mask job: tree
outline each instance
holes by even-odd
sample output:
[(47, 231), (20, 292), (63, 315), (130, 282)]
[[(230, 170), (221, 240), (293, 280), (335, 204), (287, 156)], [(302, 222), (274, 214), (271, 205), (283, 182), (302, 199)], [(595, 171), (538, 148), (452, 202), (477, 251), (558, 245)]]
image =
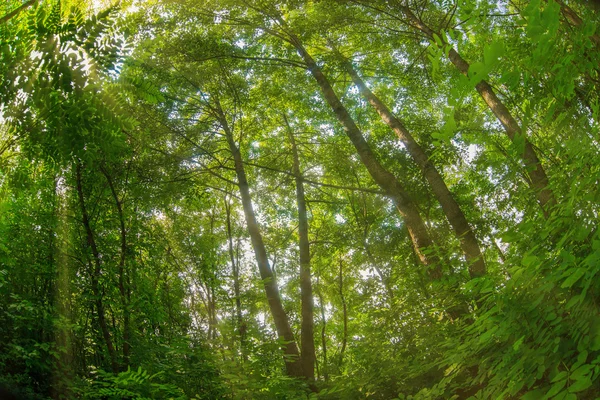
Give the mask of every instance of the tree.
[(597, 321), (599, 177), (597, 14), (587, 1), (436, 2), (290, 1), (248, 3), (236, 0), (155, 2), (90, 11), (99, 5), (67, 7), (65, 1), (30, 3), (23, 0), (0, 5), (0, 330), (0, 394), (34, 399), (157, 398), (303, 399), (478, 398), (598, 398), (600, 328)]

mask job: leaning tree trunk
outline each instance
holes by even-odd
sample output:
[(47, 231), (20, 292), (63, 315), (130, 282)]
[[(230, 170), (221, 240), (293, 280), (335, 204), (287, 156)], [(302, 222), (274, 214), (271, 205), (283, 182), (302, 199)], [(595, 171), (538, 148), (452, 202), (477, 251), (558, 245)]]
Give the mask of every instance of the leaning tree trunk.
[(295, 177), (299, 228), (298, 226), (299, 238), (300, 278), (301, 300), (301, 360), (305, 376), (312, 382), (314, 379), (314, 369), (316, 356), (315, 351), (314, 334), (313, 300), (310, 261), (310, 251), (308, 233), (308, 221), (302, 174), (300, 168), (298, 152), (294, 135), (284, 114), (284, 119), (286, 123), (291, 144), (293, 159), (293, 173)]
[(432, 279), (441, 279), (441, 269), (438, 257), (424, 250), (428, 248), (432, 250), (433, 244), (425, 225), (415, 204), (406, 192), (396, 177), (382, 166), (364, 138), (360, 130), (335, 93), (330, 83), (317, 64), (296, 36), (290, 35), (291, 41), (308, 67), (312, 75), (322, 90), (325, 99), (342, 125), (357, 151), (362, 162), (375, 182), (379, 185), (394, 202), (396, 207), (403, 218), (419, 260), (428, 268), (428, 273)]
[(225, 133), (230, 150), (233, 156), (240, 194), (248, 230), (261, 277), (263, 282), (271, 314), (274, 320), (278, 336), (284, 343), (283, 348), (287, 375), (297, 377), (303, 376), (302, 366), (299, 359), (299, 351), (285, 311), (282, 304), (277, 284), (269, 264), (266, 250), (254, 212), (247, 179), (240, 151), (233, 138), (233, 134), (219, 105), (217, 105), (217, 116)]
[[(549, 182), (545, 171), (536, 153), (532, 144), (526, 137), (519, 124), (504, 104), (497, 96), (489, 83), (482, 79), (476, 86), (476, 90), (499, 121), (503, 126), (508, 137), (513, 143), (524, 140), (524, 148), (521, 157), (525, 165), (529, 185), (535, 193), (538, 201), (546, 218), (550, 215), (550, 209), (556, 202), (553, 192), (548, 186)], [(442, 35), (434, 31), (429, 27), (406, 6), (400, 5), (400, 9), (408, 19), (411, 25), (421, 31), (429, 38), (433, 40), (435, 35), (444, 40)], [(454, 48), (450, 48), (448, 55), (449, 59), (462, 74), (467, 76), (470, 65), (462, 57)], [(445, 47), (449, 43), (441, 42), (441, 47)]]
[[(562, 0), (555, 0), (560, 6), (561, 12), (572, 26), (580, 27), (583, 25), (583, 21), (575, 11), (564, 3)], [(593, 42), (597, 49), (600, 49), (600, 35), (595, 33), (590, 36), (590, 40)]]
[(485, 274), (486, 268), (480, 249), (479, 244), (464, 214), (437, 169), (433, 164), (424, 150), (414, 138), (405, 126), (375, 94), (369, 89), (349, 62), (344, 62), (345, 67), (360, 92), (376, 110), (383, 120), (396, 134), (399, 139), (405, 146), (410, 155), (420, 168), (430, 187), (440, 204), (445, 215), (459, 240), (468, 264), (470, 276), (474, 278)]
[(118, 373), (118, 365), (116, 352), (113, 344), (106, 319), (104, 305), (102, 299), (102, 294), (99, 285), (99, 280), (101, 273), (101, 259), (94, 236), (86, 206), (83, 192), (81, 170), (81, 165), (77, 161), (76, 168), (76, 185), (82, 216), (82, 222), (85, 228), (88, 246), (90, 246), (94, 260), (94, 269), (91, 275), (91, 286), (94, 297), (98, 320), (111, 362), (111, 368), (114, 373)]
[(7, 14), (0, 18), (0, 25), (4, 24), (10, 20), (14, 17), (18, 15), (23, 11), (37, 3), (38, 0), (30, 0), (28, 1)]

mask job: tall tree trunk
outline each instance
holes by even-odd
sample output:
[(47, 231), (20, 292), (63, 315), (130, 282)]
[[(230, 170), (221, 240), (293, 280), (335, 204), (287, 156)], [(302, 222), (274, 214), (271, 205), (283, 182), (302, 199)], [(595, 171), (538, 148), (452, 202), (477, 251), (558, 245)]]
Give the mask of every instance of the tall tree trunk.
[(405, 126), (377, 96), (369, 89), (349, 62), (344, 62), (345, 68), (361, 93), (376, 110), (383, 120), (395, 133), (399, 139), (405, 146), (410, 155), (420, 168), (430, 187), (440, 204), (445, 215), (459, 240), (468, 264), (470, 276), (474, 278), (485, 274), (486, 268), (480, 249), (479, 244), (464, 214), (437, 169), (433, 164), (424, 150), (418, 143)]
[(301, 360), (305, 376), (312, 382), (314, 379), (314, 368), (316, 356), (315, 353), (314, 334), (313, 296), (312, 289), (310, 259), (310, 251), (308, 233), (308, 223), (307, 210), (304, 191), (303, 178), (300, 167), (298, 152), (294, 136), (286, 116), (283, 115), (287, 128), (288, 134), (291, 144), (293, 160), (293, 173), (295, 177), (299, 228), (298, 226), (299, 240), (300, 278), (301, 300)]
[[(57, 314), (66, 321), (72, 321), (72, 306), (71, 301), (72, 297), (71, 280), (72, 267), (71, 262), (65, 251), (65, 246), (70, 236), (70, 225), (67, 216), (69, 212), (68, 193), (64, 193), (59, 189), (60, 181), (65, 178), (62, 174), (55, 177), (55, 186), (53, 194), (54, 212), (56, 220), (56, 228), (50, 231), (54, 264), (56, 271), (55, 299)], [(56, 327), (56, 345), (60, 349), (55, 370), (52, 375), (53, 379), (52, 389), (50, 394), (51, 398), (72, 398), (73, 394), (67, 382), (72, 382), (75, 377), (76, 364), (75, 343), (73, 331), (67, 324), (61, 324)]]
[(269, 263), (259, 226), (256, 220), (242, 158), (239, 149), (234, 141), (233, 134), (219, 105), (217, 104), (217, 117), (223, 128), (231, 152), (234, 159), (235, 169), (238, 180), (238, 184), (248, 230), (251, 240), (259, 270), (264, 286), (271, 314), (274, 320), (278, 336), (284, 342), (283, 347), (287, 375), (298, 377), (303, 376), (302, 365), (299, 359), (299, 351), (285, 311), (282, 304), (277, 284)]
[[(554, 195), (548, 187), (548, 180), (544, 170), (531, 143), (524, 137), (524, 150), (521, 156), (526, 166), (530, 185), (535, 191), (539, 202), (542, 207), (545, 216), (549, 215), (548, 208), (555, 203)], [(475, 86), (478, 92), (503, 126), (508, 136), (513, 142), (517, 140), (519, 135), (522, 135), (521, 128), (510, 112), (497, 96), (488, 82), (482, 80)], [(410, 21), (411, 25), (422, 31), (428, 37), (433, 39), (435, 35), (442, 37), (426, 25), (406, 6), (400, 6), (400, 8)], [(468, 75), (469, 64), (451, 47), (448, 54), (450, 60), (462, 74)], [(443, 48), (446, 44), (442, 43)]]
[(374, 180), (387, 194), (393, 200), (396, 207), (403, 218), (417, 254), (421, 263), (428, 267), (428, 273), (433, 280), (441, 278), (441, 269), (438, 257), (425, 251), (426, 247), (432, 249), (433, 242), (415, 204), (395, 176), (382, 166), (364, 138), (360, 130), (335, 93), (330, 83), (317, 64), (296, 36), (290, 35), (291, 41), (306, 64), (314, 78), (320, 87), (326, 100), (342, 125), (357, 151), (361, 160)]
[(344, 356), (347, 344), (348, 330), (348, 317), (346, 300), (344, 295), (343, 286), (343, 261), (340, 257), (339, 264), (339, 272), (338, 277), (339, 293), (342, 305), (343, 319), (343, 330), (342, 343), (340, 353), (340, 366), (343, 362)]
[(242, 314), (240, 290), (239, 271), (239, 266), (236, 262), (234, 252), (232, 232), (231, 221), (231, 206), (225, 196), (224, 201), (226, 213), (226, 224), (228, 239), (228, 247), (232, 268), (232, 273), (234, 282), (234, 296), (235, 296), (237, 327), (239, 336), (242, 358), (245, 362), (247, 358), (245, 351), (245, 340), (246, 328), (243, 319)]
[[(544, 215), (547, 219), (550, 213), (550, 209), (556, 202), (554, 195), (548, 185), (548, 179), (545, 171), (536, 153), (532, 144), (526, 137), (519, 124), (504, 104), (497, 96), (489, 83), (482, 79), (476, 86), (477, 91), (498, 120), (503, 126), (507, 135), (513, 143), (523, 141), (524, 145), (523, 151), (521, 157), (525, 165), (529, 185), (535, 193)], [(422, 32), (429, 38), (433, 40), (435, 35), (443, 41), (443, 36), (434, 31), (423, 22), (418, 16), (414, 14), (410, 8), (404, 5), (399, 5), (400, 9), (407, 18), (410, 24)], [(452, 46), (447, 54), (450, 60), (463, 75), (468, 76), (468, 71), (470, 66)], [(448, 43), (440, 42), (442, 48), (448, 45)]]
[(91, 275), (91, 286), (94, 297), (98, 320), (111, 362), (112, 371), (117, 374), (119, 370), (116, 353), (110, 334), (106, 320), (105, 311), (102, 299), (102, 294), (99, 285), (99, 280), (101, 273), (101, 260), (87, 211), (83, 192), (81, 170), (81, 165), (78, 161), (76, 164), (76, 185), (82, 216), (82, 220), (86, 233), (88, 246), (90, 246), (94, 260), (94, 269)]
[(128, 250), (127, 245), (127, 234), (125, 224), (125, 220), (121, 201), (117, 193), (111, 177), (107, 170), (102, 165), (100, 169), (106, 179), (116, 206), (119, 220), (120, 230), (120, 257), (118, 267), (118, 283), (123, 312), (123, 363), (126, 370), (130, 363), (130, 345), (131, 338), (130, 315), (130, 289), (127, 283), (125, 263)]
[(320, 290), (320, 273), (317, 276), (317, 295), (319, 299), (321, 319), (322, 323), (321, 330), (321, 342), (323, 357), (323, 361), (321, 369), (325, 382), (327, 382), (329, 377), (328, 374), (327, 341), (326, 330), (327, 323), (325, 313), (324, 303), (322, 294)]
[(215, 284), (214, 280), (211, 278), (210, 282), (210, 286), (207, 288), (210, 293), (210, 302), (211, 316), (212, 336), (212, 340), (216, 339), (217, 335), (217, 325), (218, 323), (216, 311)]

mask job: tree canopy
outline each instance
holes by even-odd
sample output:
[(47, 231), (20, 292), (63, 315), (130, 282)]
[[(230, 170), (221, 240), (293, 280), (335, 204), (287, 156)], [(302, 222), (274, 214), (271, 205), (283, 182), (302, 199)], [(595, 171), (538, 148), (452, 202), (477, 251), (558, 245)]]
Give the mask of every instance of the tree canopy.
[(593, 1), (357, 0), (283, 1), (195, 0), (144, 1), (6, 0), (0, 9), (0, 399), (594, 399), (600, 396), (600, 236), (598, 229), (600, 206), (600, 11)]

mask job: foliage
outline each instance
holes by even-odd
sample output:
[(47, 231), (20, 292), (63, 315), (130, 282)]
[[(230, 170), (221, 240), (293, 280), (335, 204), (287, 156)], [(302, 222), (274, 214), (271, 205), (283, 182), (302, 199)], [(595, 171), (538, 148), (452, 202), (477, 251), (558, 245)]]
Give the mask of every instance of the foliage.
[[(27, 3), (12, 0), (0, 7), (0, 230), (0, 389), (30, 399), (489, 399), (591, 399), (600, 396), (600, 327), (598, 313), (600, 240), (598, 225), (600, 35), (597, 10), (581, 1), (293, 1), (261, 2), (184, 0), (101, 6), (60, 0)], [(486, 266), (485, 275), (473, 278), (450, 213), (428, 175), (434, 167), (473, 232)], [(300, 275), (298, 181), (302, 182), (308, 217), (313, 314), (308, 317), (301, 301), (307, 290)], [(301, 338), (308, 320), (314, 327), (315, 381), (298, 378), (288, 368), (296, 356), (288, 348)], [(372, 173), (374, 164), (386, 171), (415, 206), (415, 215), (407, 215), (386, 185)], [(410, 223), (417, 214), (434, 245), (419, 249)], [(431, 278), (417, 251), (439, 258), (440, 280)], [(359, 88), (352, 70), (397, 120), (397, 124)], [(426, 158), (424, 168), (401, 136), (408, 131)], [(263, 252), (273, 276), (262, 280), (258, 270)], [(547, 178), (544, 189), (533, 182), (541, 170)], [(284, 321), (294, 339), (286, 342), (280, 331)], [(538, 202), (542, 191), (553, 194), (547, 205)], [(353, 123), (364, 141), (349, 135)]]
[(186, 399), (182, 390), (171, 384), (165, 384), (153, 382), (161, 373), (150, 375), (139, 367), (137, 371), (128, 370), (120, 373), (116, 376), (100, 370), (93, 376), (90, 389), (80, 389), (79, 395), (84, 399)]

